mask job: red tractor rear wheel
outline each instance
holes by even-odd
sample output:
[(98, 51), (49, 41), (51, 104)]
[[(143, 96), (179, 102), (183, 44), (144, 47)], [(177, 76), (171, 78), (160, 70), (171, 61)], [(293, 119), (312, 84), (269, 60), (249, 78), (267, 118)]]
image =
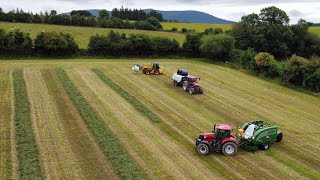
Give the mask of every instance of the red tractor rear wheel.
[(227, 156), (232, 156), (236, 154), (237, 152), (237, 144), (233, 142), (227, 142), (223, 144), (222, 149), (222, 153)]

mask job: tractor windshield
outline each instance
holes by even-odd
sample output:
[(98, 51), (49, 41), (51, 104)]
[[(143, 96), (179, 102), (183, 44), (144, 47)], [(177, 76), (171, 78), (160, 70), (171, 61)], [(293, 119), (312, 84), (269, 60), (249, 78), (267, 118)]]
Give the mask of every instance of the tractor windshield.
[(254, 134), (254, 130), (256, 126), (257, 125), (252, 124), (250, 125), (249, 125), (247, 129), (246, 129), (244, 133), (244, 137), (247, 139), (252, 138), (253, 134)]

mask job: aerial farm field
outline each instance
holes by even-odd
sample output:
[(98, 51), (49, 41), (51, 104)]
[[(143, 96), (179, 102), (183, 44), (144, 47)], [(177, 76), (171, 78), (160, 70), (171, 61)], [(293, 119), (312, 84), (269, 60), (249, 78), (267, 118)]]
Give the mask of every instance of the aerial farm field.
[[(258, 78), (239, 71), (191, 59), (183, 60), (156, 59), (165, 69), (165, 74), (157, 76), (133, 72), (130, 67), (134, 64), (149, 64), (151, 60), (141, 59), (92, 59), (88, 60), (0, 60), (0, 129), (1, 133), (0, 146), (0, 179), (83, 179), (272, 179), (320, 179), (320, 143), (318, 130), (320, 126), (320, 99)], [(235, 129), (248, 120), (263, 119), (278, 126), (284, 135), (282, 142), (271, 145), (270, 149), (265, 151), (258, 150), (254, 153), (239, 149), (237, 156), (224, 156), (220, 153), (213, 152), (206, 156), (199, 155), (196, 150), (195, 139), (202, 132), (212, 130), (214, 123), (231, 123)], [(190, 74), (200, 77), (200, 84), (204, 89), (204, 95), (191, 95), (180, 88), (172, 85), (171, 76), (178, 68), (188, 69)]]

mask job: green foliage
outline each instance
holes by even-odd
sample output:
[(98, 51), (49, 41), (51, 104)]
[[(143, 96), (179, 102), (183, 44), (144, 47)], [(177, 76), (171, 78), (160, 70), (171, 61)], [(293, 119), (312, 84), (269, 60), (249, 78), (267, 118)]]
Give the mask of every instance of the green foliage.
[(136, 98), (128, 93), (128, 92), (121, 87), (117, 84), (104, 73), (100, 70), (98, 69), (94, 69), (91, 71), (95, 72), (98, 77), (107, 85), (115, 91), (123, 98), (129, 102), (134, 108), (150, 120), (151, 122), (156, 123), (160, 122), (161, 120), (161, 118), (159, 116), (154, 113), (147, 107)]
[(163, 56), (177, 53), (177, 52), (179, 49), (179, 44), (176, 40), (172, 40), (167, 38), (161, 37), (154, 37), (153, 39), (152, 37), (153, 44), (153, 48), (157, 55), (159, 55)]
[(33, 131), (30, 113), (30, 104), (28, 100), (27, 92), (25, 84), (23, 77), (23, 73), (21, 69), (13, 71), (14, 88), (15, 102), (15, 131), (16, 135), (15, 135), (17, 154), (18, 161), (19, 167), (19, 175), (20, 179), (44, 179), (43, 171), (41, 165), (39, 154), (35, 138)]
[(38, 35), (35, 40), (35, 50), (40, 53), (43, 54), (51, 56), (69, 56), (75, 54), (78, 50), (79, 49), (73, 38), (68, 34), (59, 33), (61, 34), (59, 34), (55, 32), (43, 32), (39, 34)]
[(142, 21), (138, 21), (133, 23), (133, 27), (136, 29), (143, 30), (149, 30), (153, 31), (157, 30), (157, 28), (148, 22)]
[(194, 57), (199, 57), (201, 53), (200, 52), (199, 48), (201, 44), (201, 39), (202, 35), (197, 33), (191, 33), (187, 34), (185, 42), (183, 44), (183, 49), (185, 53), (189, 56)]
[(317, 66), (317, 67), (314, 72), (311, 72), (310, 75), (309, 75), (304, 79), (303, 84), (303, 85), (305, 88), (315, 92), (320, 92), (320, 64), (318, 61)]
[(149, 16), (146, 20), (146, 22), (150, 23), (152, 25), (158, 29), (163, 29), (162, 25), (161, 25), (159, 20), (156, 18), (152, 16), (150, 18)]
[(257, 52), (253, 50), (255, 49), (250, 48), (246, 50), (241, 55), (240, 57), (242, 66), (247, 69), (253, 69), (254, 67), (255, 61), (255, 57), (257, 54)]
[(129, 55), (138, 56), (147, 56), (152, 54), (153, 50), (153, 43), (150, 37), (143, 34), (130, 34), (126, 42), (126, 45), (125, 45)]
[(112, 164), (117, 174), (122, 179), (145, 179), (146, 177), (119, 143), (119, 141), (116, 136), (104, 123), (97, 113), (84, 98), (79, 91), (74, 85), (64, 70), (59, 67), (56, 71), (58, 77), (68, 95), (79, 112), (79, 113), (89, 129), (95, 138), (103, 153)]
[(31, 53), (32, 51), (32, 41), (28, 33), (21, 32), (21, 31), (17, 29), (9, 32), (7, 34), (4, 30), (0, 29), (0, 43), (1, 47), (0, 48), (0, 52), (6, 53), (9, 54), (23, 54), (27, 55)]
[(256, 66), (261, 67), (267, 67), (273, 64), (275, 64), (276, 61), (275, 60), (273, 56), (268, 53), (262, 52), (261, 52), (255, 56), (255, 58)]
[(282, 76), (285, 81), (293, 84), (298, 86), (302, 86), (303, 84), (304, 79), (307, 67), (310, 62), (306, 59), (295, 55), (291, 57), (284, 69), (283, 74), (283, 76)]
[(179, 43), (176, 41), (168, 38), (162, 37), (156, 37), (152, 38), (148, 36), (141, 34), (136, 34), (138, 35), (130, 34), (127, 38), (126, 34), (121, 34), (111, 31), (108, 35), (104, 36), (100, 35), (92, 36), (89, 44), (88, 49), (93, 55), (116, 56), (138, 56), (159, 55), (164, 56), (174, 54), (179, 50)]
[(255, 62), (253, 67), (251, 70), (255, 71), (256, 73), (260, 73), (266, 76), (271, 77), (278, 77), (280, 72), (279, 71), (277, 64), (276, 66), (276, 61), (273, 56), (268, 53), (262, 52), (261, 52), (255, 56)]
[(170, 31), (173, 32), (177, 32), (179, 30), (177, 28), (173, 27), (172, 28)]
[(203, 55), (212, 59), (220, 61), (222, 60), (226, 60), (229, 56), (229, 54), (234, 48), (234, 38), (231, 36), (223, 34), (220, 34), (216, 35), (209, 35), (202, 37), (201, 42), (200, 50)]
[(99, 11), (99, 20), (105, 19), (109, 19), (109, 12), (107, 10), (103, 9)]
[(288, 25), (289, 19), (285, 12), (273, 6), (266, 8), (262, 9), (260, 15), (252, 14), (242, 17), (241, 21), (233, 26), (232, 33), (231, 33), (235, 38), (236, 44), (235, 42), (236, 48), (244, 50), (248, 48), (253, 48), (257, 51), (262, 52), (269, 52), (277, 57), (284, 58), (293, 53), (290, 46), (292, 42), (292, 38), (294, 35), (292, 31)]
[(218, 34), (223, 33), (223, 30), (221, 28), (217, 27), (218, 28), (213, 28), (205, 29), (204, 34), (207, 35), (214, 35)]

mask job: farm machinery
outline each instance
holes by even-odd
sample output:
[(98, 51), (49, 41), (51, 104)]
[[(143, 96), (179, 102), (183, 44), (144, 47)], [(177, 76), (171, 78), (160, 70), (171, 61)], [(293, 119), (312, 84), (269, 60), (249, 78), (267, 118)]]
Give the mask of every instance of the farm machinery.
[(132, 69), (133, 71), (138, 72), (140, 70), (142, 70), (143, 73), (147, 75), (153, 74), (158, 75), (162, 74), (164, 73), (164, 69), (163, 67), (158, 64), (160, 63), (155, 62), (153, 63), (150, 64), (152, 65), (143, 65), (141, 66), (137, 64), (133, 65)]
[(264, 121), (254, 121), (246, 123), (239, 128), (237, 133), (235, 136), (232, 132), (233, 128), (230, 124), (215, 124), (213, 132), (206, 133), (202, 133), (196, 140), (196, 144), (198, 153), (202, 155), (206, 155), (211, 151), (222, 152), (224, 155), (231, 156), (236, 154), (239, 146), (244, 149), (254, 152), (259, 148), (262, 150), (266, 150), (269, 149), (270, 145), (275, 142), (280, 142), (282, 139), (282, 134), (275, 125), (272, 125)]
[(173, 80), (173, 84), (176, 86), (182, 86), (183, 90), (188, 92), (191, 94), (203, 94), (203, 89), (198, 83), (198, 81), (201, 79), (194, 76), (189, 76), (188, 72), (186, 70), (182, 69), (178, 69), (177, 73), (173, 74), (172, 78)]

